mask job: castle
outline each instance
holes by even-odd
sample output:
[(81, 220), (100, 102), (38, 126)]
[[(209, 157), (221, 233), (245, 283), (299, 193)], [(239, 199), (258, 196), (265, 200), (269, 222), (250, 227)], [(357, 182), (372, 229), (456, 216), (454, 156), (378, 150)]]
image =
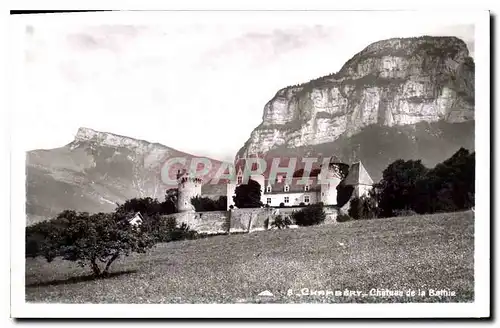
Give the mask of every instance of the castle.
[[(372, 187), (373, 181), (361, 162), (354, 163), (350, 166), (340, 161), (333, 155), (329, 160), (328, 165), (322, 165), (318, 175), (307, 177), (295, 177), (287, 179), (285, 175), (278, 174), (275, 179), (266, 178), (263, 174), (252, 174), (249, 178), (259, 183), (261, 187), (261, 203), (272, 207), (285, 206), (304, 206), (321, 202), (325, 205), (337, 205), (337, 187), (343, 180), (345, 185), (353, 187), (352, 197), (360, 197), (368, 194)], [(201, 196), (202, 179), (192, 176), (187, 170), (178, 171), (177, 179), (178, 185), (178, 212), (195, 211), (190, 201), (192, 197)], [(243, 166), (237, 166), (236, 182), (226, 183), (227, 209), (234, 205), (233, 198), (237, 186), (243, 183), (244, 179)]]

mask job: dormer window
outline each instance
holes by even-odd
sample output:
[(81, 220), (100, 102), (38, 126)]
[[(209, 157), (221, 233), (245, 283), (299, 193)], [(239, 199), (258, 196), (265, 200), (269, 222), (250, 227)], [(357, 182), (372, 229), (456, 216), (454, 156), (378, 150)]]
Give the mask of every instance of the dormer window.
[(304, 187), (304, 191), (309, 191), (310, 190), (310, 186), (309, 185), (305, 185)]
[(242, 183), (242, 179), (243, 177), (242, 176), (238, 176), (237, 179), (237, 183), (240, 184)]
[(280, 175), (281, 176), (277, 176), (277, 181), (278, 183), (282, 183), (283, 179), (284, 178)]
[(290, 186), (286, 185), (284, 187), (284, 192), (288, 192), (289, 191), (289, 187)]
[(272, 189), (270, 185), (268, 185), (266, 189), (266, 192), (269, 193), (270, 193)]

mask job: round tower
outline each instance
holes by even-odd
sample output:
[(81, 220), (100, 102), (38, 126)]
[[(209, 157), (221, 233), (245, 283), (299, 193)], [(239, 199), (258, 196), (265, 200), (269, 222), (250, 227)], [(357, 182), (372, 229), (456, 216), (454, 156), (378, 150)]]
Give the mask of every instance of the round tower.
[(202, 182), (201, 178), (193, 176), (185, 170), (181, 171), (178, 171), (177, 177), (178, 187), (178, 202), (177, 207), (179, 212), (195, 211), (194, 207), (191, 203), (191, 199), (197, 196), (201, 196), (201, 190)]
[(342, 169), (346, 164), (342, 163), (336, 156), (332, 156), (328, 162), (321, 166), (320, 178), (321, 194), (320, 201), (325, 205), (337, 205), (337, 187), (343, 179)]

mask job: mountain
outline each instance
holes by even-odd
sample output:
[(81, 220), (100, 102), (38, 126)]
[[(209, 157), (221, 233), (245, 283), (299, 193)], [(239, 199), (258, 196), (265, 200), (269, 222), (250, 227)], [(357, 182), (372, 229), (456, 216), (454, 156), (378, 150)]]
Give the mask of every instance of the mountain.
[(414, 38), (396, 38), (373, 43), (347, 61), (338, 73), (328, 75), (303, 84), (283, 88), (265, 105), (261, 124), (255, 128), (236, 156), (236, 160), (251, 156), (257, 156), (269, 159), (273, 157), (285, 157), (330, 156), (334, 154), (346, 163), (350, 163), (361, 160), (374, 180), (378, 180), (383, 169), (395, 159), (422, 159), (425, 165), (432, 166), (450, 156), (460, 147), (474, 149), (474, 63), (464, 42), (456, 37), (435, 37), (425, 36)]
[[(166, 190), (177, 185), (163, 183), (162, 170), (167, 159), (175, 157), (185, 158), (188, 163), (195, 156), (163, 145), (104, 132), (100, 132), (85, 128), (80, 128), (72, 142), (63, 147), (47, 150), (35, 150), (27, 152), (26, 167), (26, 210), (28, 223), (32, 223), (55, 216), (59, 212), (66, 209), (91, 212), (110, 211), (116, 209), (116, 204), (135, 197), (153, 197), (163, 201)], [(207, 158), (212, 163), (212, 168), (206, 176), (208, 180), (220, 166), (221, 162)], [(203, 190), (205, 194), (217, 193), (216, 188), (224, 189), (220, 186), (206, 184)], [(175, 180), (175, 174), (180, 165), (173, 165), (168, 175)]]

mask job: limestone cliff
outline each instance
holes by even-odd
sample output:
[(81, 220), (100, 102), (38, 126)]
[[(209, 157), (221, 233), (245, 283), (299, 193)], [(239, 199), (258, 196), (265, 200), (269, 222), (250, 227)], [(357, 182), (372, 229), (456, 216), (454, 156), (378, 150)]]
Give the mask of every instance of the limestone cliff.
[(297, 148), (334, 142), (341, 137), (348, 137), (360, 133), (365, 127), (373, 125), (388, 127), (411, 125), (421, 122), (433, 122), (460, 123), (474, 120), (474, 63), (464, 42), (456, 37), (424, 37), (391, 39), (377, 42), (370, 45), (346, 62), (338, 73), (325, 76), (300, 85), (290, 86), (280, 90), (264, 107), (263, 121), (251, 134), (250, 138), (240, 150), (236, 157), (244, 157), (255, 154), (264, 154), (276, 148)]

